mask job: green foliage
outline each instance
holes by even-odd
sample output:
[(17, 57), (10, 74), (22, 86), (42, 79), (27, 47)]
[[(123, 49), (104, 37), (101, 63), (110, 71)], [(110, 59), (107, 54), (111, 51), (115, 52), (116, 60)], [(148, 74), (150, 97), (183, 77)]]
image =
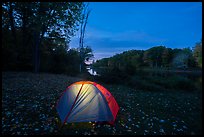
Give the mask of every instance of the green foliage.
[[(166, 48), (165, 46), (156, 46), (158, 47), (153, 47), (149, 49), (144, 51), (142, 50), (134, 50), (126, 51), (120, 54), (117, 54), (109, 58), (105, 58), (97, 61), (92, 65), (95, 67), (101, 67), (110, 68), (108, 69), (116, 68), (130, 75), (134, 74), (136, 70), (141, 69), (145, 68), (143, 67), (148, 67), (156, 69), (157, 68), (170, 69), (174, 68), (178, 69), (182, 69), (195, 68), (196, 66), (195, 59), (198, 55), (199, 54), (201, 53), (197, 51), (203, 51), (198, 48), (197, 46), (197, 49), (193, 51), (189, 48), (177, 49)], [(202, 56), (199, 56), (201, 59), (202, 61)]]
[(173, 67), (178, 68), (184, 68), (186, 69), (192, 67), (190, 68), (195, 67), (195, 62), (193, 57), (193, 53), (191, 49), (189, 48), (183, 48), (183, 49), (178, 52), (177, 52), (172, 61), (172, 63)]
[(52, 50), (44, 52), (42, 52), (41, 57), (42, 58), (41, 60), (40, 71), (47, 72), (62, 74), (75, 75), (79, 72), (79, 52), (75, 49), (70, 49), (68, 52), (63, 46), (59, 46), (57, 47), (52, 49)]
[(197, 64), (201, 69), (202, 67), (202, 39), (200, 42), (196, 43), (195, 48), (194, 46), (193, 57), (194, 57)]
[(144, 62), (147, 63), (152, 67), (161, 67), (162, 65), (162, 55), (163, 57), (163, 63), (164, 61), (164, 60), (168, 60), (168, 55), (166, 51), (166, 53), (164, 52), (166, 48), (163, 46), (156, 46), (158, 47), (153, 47), (145, 51)]
[(129, 50), (131, 51), (126, 51), (120, 54), (118, 54), (110, 58), (106, 58), (99, 60), (101, 61), (97, 61), (92, 65), (95, 67), (106, 67), (110, 69), (117, 69), (121, 71), (121, 72), (125, 72), (125, 71), (129, 73), (129, 74), (133, 74), (139, 67), (143, 66), (143, 62), (142, 60), (143, 54), (143, 50)]
[[(92, 66), (100, 68), (104, 71), (98, 73), (101, 75), (100, 78), (103, 82), (111, 83), (124, 84), (128, 86), (131, 86), (137, 89), (143, 90), (160, 91), (174, 90), (179, 91), (181, 90), (186, 91), (191, 91), (200, 90), (200, 85), (198, 83), (197, 86), (193, 80), (187, 77), (178, 74), (171, 74), (167, 69), (180, 69), (180, 67), (185, 65), (185, 69), (195, 68), (195, 63), (194, 59), (193, 52), (190, 48), (179, 49), (175, 49), (167, 48), (163, 46), (154, 47), (149, 49), (145, 51), (135, 50), (126, 51), (120, 54), (116, 54), (115, 56), (108, 58), (101, 59), (96, 61)], [(154, 67), (153, 69), (150, 67)]]
[(177, 75), (173, 76), (172, 76), (167, 79), (165, 86), (169, 86), (167, 88), (175, 89), (180, 90), (191, 91), (195, 90), (195, 86), (192, 81), (188, 78), (183, 76), (184, 77), (180, 76), (175, 76)]
[(171, 49), (169, 48), (165, 48), (162, 53), (161, 57), (162, 59), (162, 63), (161, 63), (163, 67), (167, 67), (171, 66), (169, 65), (171, 57)]
[[(4, 34), (2, 38), (3, 64), (3, 70), (25, 70), (32, 71), (37, 62), (40, 66), (40, 70), (45, 72), (62, 73), (70, 74), (70, 75), (78, 73), (79, 63), (79, 54), (77, 50), (72, 49), (67, 51), (71, 36), (74, 36), (80, 24), (83, 13), (82, 12), (84, 7), (82, 2), (2, 2), (2, 34)], [(89, 53), (87, 53), (86, 59), (91, 57)], [(35, 50), (38, 45), (39, 50)], [(90, 53), (91, 48), (89, 48)]]
[(100, 60), (97, 60), (95, 63), (94, 61), (93, 67), (108, 67), (108, 64), (109, 58), (104, 58)]

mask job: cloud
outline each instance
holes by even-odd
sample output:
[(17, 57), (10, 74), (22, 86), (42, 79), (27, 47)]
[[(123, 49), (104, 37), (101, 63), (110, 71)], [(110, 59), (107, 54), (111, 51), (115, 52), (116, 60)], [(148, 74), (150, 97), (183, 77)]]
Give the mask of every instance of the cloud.
[(92, 39), (109, 39), (113, 41), (140, 41), (157, 42), (164, 41), (167, 39), (162, 38), (158, 38), (151, 35), (145, 32), (141, 31), (129, 30), (121, 32), (113, 32), (106, 30), (108, 31), (106, 31), (92, 28), (90, 28), (86, 30), (89, 30), (86, 35), (86, 38), (87, 40)]
[[(105, 57), (109, 57), (117, 53), (121, 53), (121, 52), (133, 49), (137, 49), (138, 50), (150, 48), (150, 47), (158, 45), (165, 42), (167, 40), (163, 38), (158, 38), (144, 32), (140, 31), (128, 31), (120, 32), (106, 31), (93, 28), (87, 27), (87, 31), (85, 35), (84, 44), (85, 46), (89, 46), (92, 48), (96, 59)], [(72, 49), (74, 46), (75, 48), (78, 47), (79, 43), (79, 33), (74, 37), (73, 37), (70, 44)]]

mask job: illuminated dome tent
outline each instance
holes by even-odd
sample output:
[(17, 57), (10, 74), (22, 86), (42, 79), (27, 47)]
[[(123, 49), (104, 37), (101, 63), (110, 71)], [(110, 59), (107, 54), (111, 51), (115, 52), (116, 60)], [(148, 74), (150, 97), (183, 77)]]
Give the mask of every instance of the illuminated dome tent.
[(61, 120), (62, 124), (62, 125), (67, 122), (69, 123), (76, 122), (83, 122), (98, 121), (96, 122), (102, 121), (106, 121), (111, 124), (113, 124), (116, 118), (117, 112), (118, 114), (119, 107), (115, 99), (107, 89), (106, 89), (102, 86), (94, 82), (88, 81), (82, 81), (71, 84), (67, 89), (66, 89), (58, 101), (56, 105), (56, 108)]

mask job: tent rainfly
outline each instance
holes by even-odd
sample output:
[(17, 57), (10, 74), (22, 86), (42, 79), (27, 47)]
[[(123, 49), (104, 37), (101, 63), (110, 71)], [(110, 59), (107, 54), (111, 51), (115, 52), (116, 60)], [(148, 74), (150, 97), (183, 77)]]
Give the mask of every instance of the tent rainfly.
[(80, 81), (70, 85), (63, 93), (58, 101), (57, 100), (56, 108), (61, 120), (63, 126), (67, 121), (67, 123), (80, 122), (88, 122), (93, 121), (100, 122), (105, 121), (111, 124), (114, 124), (116, 117), (117, 114), (119, 110), (119, 107), (115, 99), (108, 90), (99, 84), (89, 81)]

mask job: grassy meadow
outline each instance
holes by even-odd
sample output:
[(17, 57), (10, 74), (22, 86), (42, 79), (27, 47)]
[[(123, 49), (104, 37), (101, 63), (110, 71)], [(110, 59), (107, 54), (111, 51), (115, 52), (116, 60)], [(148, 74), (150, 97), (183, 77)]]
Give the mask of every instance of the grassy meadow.
[[(197, 89), (191, 92), (190, 91), (176, 90), (172, 88), (171, 90), (165, 90), (160, 86), (151, 91), (150, 89), (141, 90), (144, 85), (140, 87), (121, 84), (111, 84), (107, 82), (99, 81), (98, 82), (110, 91), (114, 96), (120, 107), (114, 126), (111, 126), (107, 124), (97, 124), (93, 122), (85, 123), (67, 123), (61, 130), (59, 127), (61, 123), (55, 108), (55, 104), (63, 91), (71, 84), (77, 81), (84, 80), (81, 76), (77, 77), (70, 77), (65, 75), (55, 74), (49, 74), (45, 73), (35, 74), (28, 72), (2, 72), (2, 134), (5, 135), (9, 134), (18, 135), (33, 135), (31, 134), (48, 135), (94, 135), (152, 135), (198, 135), (202, 133), (202, 92)], [(87, 77), (87, 80), (94, 80), (94, 77)], [(161, 79), (160, 82), (164, 80)]]

